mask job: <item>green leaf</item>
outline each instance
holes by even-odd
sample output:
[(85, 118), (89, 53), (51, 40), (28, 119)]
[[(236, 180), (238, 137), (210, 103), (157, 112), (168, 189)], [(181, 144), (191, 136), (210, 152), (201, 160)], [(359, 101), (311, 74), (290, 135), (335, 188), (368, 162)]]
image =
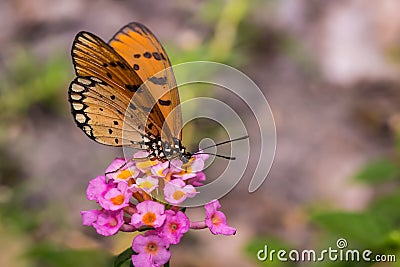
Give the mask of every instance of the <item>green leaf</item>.
[(370, 204), (369, 209), (376, 216), (384, 219), (394, 228), (400, 228), (400, 213), (398, 212), (400, 205), (400, 190), (395, 192), (381, 197), (376, 199)]
[(108, 252), (101, 250), (79, 250), (71, 249), (52, 243), (44, 243), (40, 244), (37, 244), (24, 255), (29, 258), (35, 262), (35, 266), (55, 266), (59, 267), (82, 266), (110, 267), (111, 263), (111, 256)]
[(133, 255), (133, 251), (131, 247), (129, 247), (121, 253), (116, 257), (114, 263), (114, 267), (130, 266), (129, 263), (130, 265), (131, 256)]
[(387, 181), (392, 180), (398, 177), (399, 173), (399, 169), (398, 169), (397, 165), (390, 161), (385, 159), (381, 159), (374, 162), (368, 164), (363, 168), (355, 175), (355, 179), (359, 181), (365, 182), (371, 184), (375, 184)]
[(353, 241), (361, 245), (368, 247), (378, 246), (384, 243), (390, 232), (389, 222), (370, 212), (360, 213), (332, 212), (328, 212), (326, 213), (321, 213), (312, 215), (311, 219), (315, 222), (320, 225), (328, 231), (334, 234), (338, 237), (347, 239), (349, 242), (350, 247), (351, 243), (349, 240)]

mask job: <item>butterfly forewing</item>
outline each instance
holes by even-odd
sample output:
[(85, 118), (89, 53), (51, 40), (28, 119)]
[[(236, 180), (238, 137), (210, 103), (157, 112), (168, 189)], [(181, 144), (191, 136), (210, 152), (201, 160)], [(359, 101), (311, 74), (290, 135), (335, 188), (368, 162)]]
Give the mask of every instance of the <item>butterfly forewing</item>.
[(172, 136), (181, 139), (182, 119), (179, 104), (179, 94), (170, 62), (164, 49), (161, 44), (152, 32), (142, 24), (134, 22), (122, 28), (109, 42), (110, 46), (121, 55), (134, 70), (143, 81), (147, 81), (146, 86), (150, 91), (153, 97), (156, 101), (156, 104), (166, 119), (167, 127), (171, 132)]
[[(85, 32), (81, 32), (76, 36), (72, 50), (72, 55), (77, 77), (71, 84), (69, 90), (69, 99), (74, 117), (77, 124), (88, 136), (99, 143), (115, 146), (123, 146), (127, 145), (138, 147), (143, 135), (159, 135), (165, 118), (157, 105), (153, 107), (154, 99), (147, 87), (142, 85), (142, 80), (127, 62), (106, 43), (92, 34)], [(135, 95), (135, 106), (130, 102)]]

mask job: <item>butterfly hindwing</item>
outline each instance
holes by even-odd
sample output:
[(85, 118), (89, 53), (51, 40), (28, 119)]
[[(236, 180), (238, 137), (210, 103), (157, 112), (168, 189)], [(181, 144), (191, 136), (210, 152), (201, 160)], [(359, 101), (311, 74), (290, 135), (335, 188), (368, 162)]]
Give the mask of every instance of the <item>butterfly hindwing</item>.
[(145, 26), (136, 22), (134, 22), (127, 25), (117, 32), (109, 42), (110, 46), (121, 55), (134, 70), (143, 81), (147, 81), (146, 85), (155, 100), (157, 100), (156, 104), (161, 111), (166, 121), (168, 127), (171, 131), (172, 135), (181, 139), (181, 131), (182, 121), (179, 103), (179, 94), (174, 76), (169, 59), (164, 49), (161, 44), (152, 32)]
[[(129, 145), (135, 147), (139, 146), (138, 142), (142, 141), (142, 135), (159, 135), (165, 118), (157, 105), (152, 107), (154, 100), (152, 95), (146, 87), (142, 85), (142, 80), (127, 62), (106, 43), (94, 35), (86, 32), (81, 32), (76, 36), (72, 50), (72, 55), (77, 77), (71, 84), (69, 90), (69, 99), (74, 117), (77, 124), (89, 137), (98, 142), (106, 145), (119, 146)], [(130, 102), (135, 95), (135, 106)]]

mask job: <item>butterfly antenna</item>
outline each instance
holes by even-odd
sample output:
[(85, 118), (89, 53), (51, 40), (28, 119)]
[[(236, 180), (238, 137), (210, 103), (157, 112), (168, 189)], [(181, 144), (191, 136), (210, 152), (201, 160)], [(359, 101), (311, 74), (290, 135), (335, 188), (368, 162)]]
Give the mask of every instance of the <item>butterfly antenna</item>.
[(210, 148), (219, 146), (224, 144), (233, 142), (246, 139), (250, 137), (247, 135), (245, 136), (244, 136), (237, 138), (229, 140), (219, 143), (206, 147), (201, 150), (204, 150)]
[(209, 153), (203, 152), (199, 153), (195, 153), (192, 155), (196, 155), (205, 154), (210, 155), (218, 157), (229, 160), (234, 160), (237, 158), (235, 157), (226, 156), (222, 155)]

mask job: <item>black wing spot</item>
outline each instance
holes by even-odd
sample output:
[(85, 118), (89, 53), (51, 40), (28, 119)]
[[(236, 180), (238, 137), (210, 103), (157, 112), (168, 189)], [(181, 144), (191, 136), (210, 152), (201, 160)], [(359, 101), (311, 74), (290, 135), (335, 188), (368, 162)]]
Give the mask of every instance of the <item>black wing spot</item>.
[(143, 91), (141, 87), (140, 89), (140, 85), (131, 85), (127, 84), (126, 83), (125, 88), (132, 92), (139, 92), (139, 93)]
[(112, 77), (111, 73), (107, 72), (106, 74), (109, 79), (112, 79)]
[(133, 66), (134, 70), (139, 70), (139, 65), (138, 64), (134, 64)]
[(165, 100), (159, 99), (158, 101), (160, 105), (167, 106), (171, 105), (171, 100)]
[(160, 53), (160, 55), (162, 59), (162, 60), (166, 60), (166, 58), (163, 53)]
[(121, 115), (123, 115), (123, 113), (119, 110), (117, 110), (117, 113)]
[(109, 134), (111, 135), (113, 132), (113, 130), (112, 129), (108, 129)]
[(120, 68), (125, 69), (125, 66), (122, 62), (118, 61), (117, 63)]
[(111, 100), (115, 100), (116, 99), (115, 95), (112, 95), (110, 96)]
[(154, 76), (148, 79), (150, 81), (154, 84), (161, 85), (165, 85), (167, 81), (167, 77), (161, 77), (159, 78)]
[(118, 125), (118, 121), (114, 121), (116, 120), (113, 121), (114, 125)]
[(132, 103), (131, 102), (129, 106), (132, 110), (136, 110), (136, 108), (134, 104)]
[(149, 123), (148, 125), (148, 129), (152, 130), (151, 129), (153, 128), (154, 124), (153, 123)]
[(110, 66), (115, 67), (118, 65), (114, 62), (110, 62), (110, 64), (109, 62)]
[(159, 53), (155, 52), (152, 53), (152, 54), (155, 59), (157, 60), (161, 60), (161, 57)]
[(115, 138), (115, 143), (118, 144), (119, 142), (118, 138)]
[(144, 54), (143, 52), (143, 56), (146, 58), (151, 58), (151, 54), (149, 52), (145, 52)]
[(99, 110), (102, 111), (103, 111), (103, 108), (100, 107)]
[(103, 63), (103, 67), (108, 67), (108, 64), (107, 63)]
[(134, 54), (134, 58), (140, 58), (142, 56), (139, 54)]

